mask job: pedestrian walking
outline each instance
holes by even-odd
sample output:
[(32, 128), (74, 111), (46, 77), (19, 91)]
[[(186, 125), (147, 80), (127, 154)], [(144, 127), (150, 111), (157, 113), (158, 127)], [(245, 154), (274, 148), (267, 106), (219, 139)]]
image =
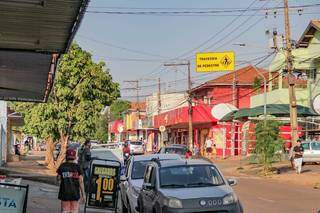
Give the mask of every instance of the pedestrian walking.
[(88, 184), (89, 186), (90, 169), (91, 153), (90, 149), (91, 147), (91, 143), (89, 139), (86, 139), (86, 140), (83, 145), (79, 151), (78, 156), (78, 162), (80, 166), (80, 168), (83, 174), (84, 180), (85, 188), (87, 191)]
[(86, 198), (84, 187), (82, 172), (78, 164), (75, 162), (76, 158), (76, 151), (73, 149), (68, 149), (66, 155), (66, 162), (61, 164), (57, 171), (57, 178), (60, 183), (58, 198), (61, 202), (61, 213), (79, 213), (79, 201), (83, 203), (85, 202)]
[(213, 141), (212, 143), (211, 137), (208, 137), (206, 141), (205, 142), (206, 151), (207, 157), (211, 158), (212, 156), (212, 147)]
[(301, 144), (301, 140), (297, 140), (297, 145), (293, 148), (294, 156), (293, 155), (294, 159), (294, 164), (297, 174), (300, 174), (301, 172), (302, 167), (303, 155), (304, 149)]

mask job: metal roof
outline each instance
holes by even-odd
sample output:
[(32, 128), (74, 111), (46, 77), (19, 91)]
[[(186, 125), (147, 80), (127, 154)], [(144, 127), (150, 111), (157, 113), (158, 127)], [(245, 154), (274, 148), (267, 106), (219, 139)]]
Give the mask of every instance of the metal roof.
[(0, 85), (0, 99), (9, 100), (32, 101), (46, 101), (50, 92), (53, 82), (57, 61), (61, 54), (66, 53), (79, 26), (87, 6), (89, 0), (0, 0), (0, 7)]

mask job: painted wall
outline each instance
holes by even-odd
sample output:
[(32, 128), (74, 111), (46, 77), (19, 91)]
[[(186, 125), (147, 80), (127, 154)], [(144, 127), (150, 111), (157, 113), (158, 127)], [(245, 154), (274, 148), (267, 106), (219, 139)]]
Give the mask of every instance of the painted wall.
[[(222, 103), (228, 103), (233, 104), (233, 93), (232, 86), (219, 86), (221, 85), (208, 89), (206, 89), (200, 90), (194, 93), (195, 99), (195, 101), (199, 104), (208, 104), (212, 106)], [(237, 108), (246, 108), (250, 107), (250, 97), (252, 95), (246, 95), (252, 91), (252, 87), (250, 86), (238, 86), (236, 90), (236, 104), (235, 104)]]
[[(278, 89), (267, 93), (267, 104), (288, 104), (289, 102), (289, 94), (288, 89)], [(297, 87), (296, 92), (297, 105), (307, 106), (310, 107), (309, 90), (307, 89), (298, 89)], [(264, 105), (264, 94), (260, 94), (251, 97), (251, 102), (250, 106), (251, 108)]]

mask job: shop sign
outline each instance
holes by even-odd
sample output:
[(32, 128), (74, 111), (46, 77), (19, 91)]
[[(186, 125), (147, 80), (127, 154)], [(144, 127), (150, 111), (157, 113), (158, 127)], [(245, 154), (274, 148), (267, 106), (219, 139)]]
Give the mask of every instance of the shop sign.
[(11, 184), (0, 183), (0, 212), (3, 213), (25, 213), (26, 211), (27, 199), (26, 201), (28, 190), (28, 186), (23, 186), (19, 185)]
[(88, 193), (88, 201), (87, 203), (88, 207), (92, 207), (106, 209), (104, 208), (112, 209), (116, 207), (117, 193), (117, 187), (119, 179), (119, 166), (107, 165), (97, 164), (93, 163), (91, 166), (91, 176), (90, 185)]

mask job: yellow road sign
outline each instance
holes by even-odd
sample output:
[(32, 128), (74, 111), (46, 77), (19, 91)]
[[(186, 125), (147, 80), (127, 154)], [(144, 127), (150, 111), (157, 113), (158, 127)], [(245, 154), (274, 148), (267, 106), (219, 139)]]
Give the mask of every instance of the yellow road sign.
[(196, 71), (199, 72), (204, 72), (223, 71), (233, 71), (235, 68), (235, 53), (233, 52), (210, 52), (208, 53), (197, 53), (196, 56)]

